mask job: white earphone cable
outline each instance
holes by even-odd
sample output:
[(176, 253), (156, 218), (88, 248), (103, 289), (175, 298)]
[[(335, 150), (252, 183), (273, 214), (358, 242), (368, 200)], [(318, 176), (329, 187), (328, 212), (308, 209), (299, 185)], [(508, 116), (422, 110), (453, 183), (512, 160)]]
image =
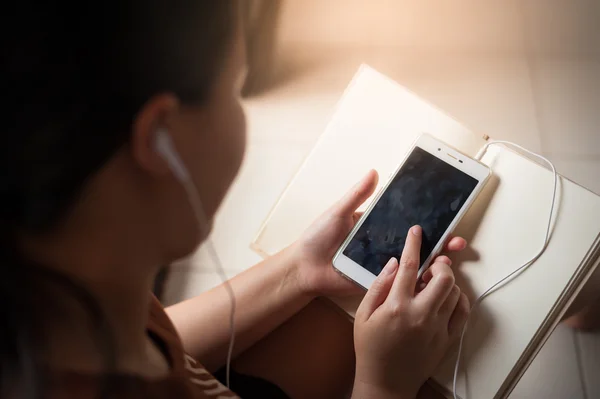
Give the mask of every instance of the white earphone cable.
[(222, 281), (230, 300), (230, 337), (226, 362), (226, 385), (231, 390), (230, 379), (231, 363), (235, 339), (235, 321), (236, 301), (233, 289), (227, 277), (224, 269), (212, 242), (209, 237), (210, 233), (210, 226), (202, 205), (198, 190), (193, 181), (184, 163), (179, 155), (171, 138), (166, 128), (159, 128), (156, 133), (155, 141), (154, 145), (157, 152), (167, 163), (173, 174), (182, 185), (188, 197), (189, 202), (201, 233), (207, 238), (205, 244), (208, 250), (209, 254)]
[[(235, 339), (235, 323), (236, 301), (233, 289), (228, 279), (211, 239), (207, 238), (205, 244), (211, 258), (227, 292), (230, 300), (230, 338), (228, 348), (226, 363), (226, 385), (231, 390), (230, 379), (231, 363)], [(204, 234), (208, 237), (209, 231), (209, 226), (208, 221), (202, 207), (202, 203), (199, 197), (198, 191), (191, 179), (185, 179), (183, 183), (196, 219), (199, 226)]]
[(453, 380), (453, 393), (454, 399), (459, 399), (456, 391), (458, 375), (460, 368), (460, 361), (463, 348), (463, 344), (470, 316), (477, 306), (479, 306), (483, 300), (491, 294), (496, 291), (524, 271), (536, 261), (538, 260), (545, 251), (548, 245), (550, 239), (558, 186), (558, 175), (554, 164), (546, 158), (529, 150), (528, 150), (517, 144), (506, 141), (493, 141), (486, 144), (474, 159), (480, 160), (491, 145), (497, 145), (501, 144), (510, 147), (516, 148), (547, 163), (550, 167), (553, 173), (554, 184), (550, 210), (547, 225), (544, 242), (540, 250), (528, 261), (506, 276), (494, 284), (481, 294), (475, 301), (471, 307), (471, 311), (463, 328), (460, 338), (457, 357), (455, 365)]

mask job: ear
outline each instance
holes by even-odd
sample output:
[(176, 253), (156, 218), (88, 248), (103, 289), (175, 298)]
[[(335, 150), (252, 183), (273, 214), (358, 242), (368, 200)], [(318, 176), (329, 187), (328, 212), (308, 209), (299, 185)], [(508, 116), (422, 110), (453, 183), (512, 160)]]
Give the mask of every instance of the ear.
[(133, 121), (130, 144), (132, 156), (139, 166), (141, 168), (151, 174), (158, 176), (164, 176), (170, 173), (168, 165), (162, 157), (157, 153), (155, 145), (157, 131), (161, 128), (169, 130), (178, 112), (179, 106), (177, 98), (174, 95), (166, 93), (152, 97), (140, 110)]

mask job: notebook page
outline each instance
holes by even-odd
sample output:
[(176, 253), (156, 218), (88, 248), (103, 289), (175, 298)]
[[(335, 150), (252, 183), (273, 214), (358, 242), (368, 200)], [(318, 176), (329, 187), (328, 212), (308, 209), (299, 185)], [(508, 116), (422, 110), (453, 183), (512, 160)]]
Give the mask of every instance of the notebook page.
[[(558, 213), (555, 217), (550, 245), (540, 259), (511, 282), (484, 300), (471, 316), (462, 357), (458, 394), (464, 398), (493, 398), (522, 356), (526, 348), (536, 337), (538, 330), (573, 276), (582, 271), (580, 267), (600, 231), (600, 197), (566, 179), (561, 178), (557, 205)], [(473, 301), (489, 287), (534, 256), (543, 243), (550, 206), (553, 184), (553, 175), (549, 170), (510, 150), (493, 145), (482, 160), (492, 168), (493, 177), (455, 231), (470, 241), (469, 250), (453, 257), (458, 283)], [(451, 391), (455, 360), (455, 352), (451, 352), (434, 379)], [(465, 385), (465, 373), (469, 382)]]
[(370, 67), (362, 66), (346, 90), (329, 125), (268, 216), (252, 246), (261, 255), (271, 255), (291, 244), (321, 214), (340, 198), (371, 169), (376, 169), (380, 175), (380, 187), (385, 183), (389, 175), (394, 172), (417, 137), (424, 132), (429, 133), (468, 155), (473, 156), (484, 144), (485, 140), (441, 111)]

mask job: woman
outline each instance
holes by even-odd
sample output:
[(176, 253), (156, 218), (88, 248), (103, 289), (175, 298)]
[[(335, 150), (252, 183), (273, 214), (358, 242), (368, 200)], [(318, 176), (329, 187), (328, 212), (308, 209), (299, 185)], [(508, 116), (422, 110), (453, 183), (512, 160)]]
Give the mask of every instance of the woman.
[[(238, 95), (244, 72), (244, 50), (235, 1), (155, 1), (148, 0), (66, 4), (15, 2), (3, 14), (3, 37), (8, 39), (2, 63), (3, 124), (0, 154), (0, 228), (2, 233), (1, 338), (1, 398), (95, 398), (187, 398), (234, 397), (233, 393), (213, 379), (207, 370), (223, 375), (229, 339), (229, 302), (225, 291), (220, 287), (164, 311), (149, 292), (160, 266), (192, 253), (207, 236), (207, 230), (197, 225), (187, 193), (156, 146), (157, 131), (167, 134), (193, 181), (209, 223), (239, 170), (244, 151), (245, 121)], [(355, 222), (355, 209), (373, 193), (378, 176), (371, 171), (353, 190), (330, 209), (295, 244), (231, 280), (237, 304), (232, 390), (244, 397), (341, 397), (350, 393), (357, 398), (414, 398), (466, 321), (469, 303), (455, 284), (448, 257), (438, 257), (425, 278), (426, 283), (415, 291), (421, 229), (413, 227), (400, 263), (392, 258), (367, 294), (356, 316), (353, 339), (350, 323), (312, 299), (322, 295), (344, 295), (358, 292), (353, 284), (339, 277), (331, 267), (332, 255)], [(447, 248), (458, 251), (467, 245), (462, 238), (453, 238)]]

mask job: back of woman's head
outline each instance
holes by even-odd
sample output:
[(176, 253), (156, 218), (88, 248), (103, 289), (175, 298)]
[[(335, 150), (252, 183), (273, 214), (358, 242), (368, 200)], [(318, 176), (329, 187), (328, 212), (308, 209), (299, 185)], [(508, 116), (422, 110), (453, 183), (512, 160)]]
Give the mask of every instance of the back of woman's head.
[(181, 102), (200, 102), (206, 100), (211, 84), (227, 49), (225, 42), (230, 39), (235, 17), (230, 2), (207, 0), (169, 1), (122, 1), (88, 2), (11, 2), (16, 11), (3, 11), (4, 44), (1, 71), (3, 104), (0, 155), (0, 188), (3, 205), (0, 209), (3, 219), (27, 228), (40, 229), (51, 225), (88, 175), (101, 165), (116, 149), (127, 141), (135, 114), (152, 95), (164, 92), (175, 93)]
[[(0, 397), (6, 395), (14, 381), (20, 381), (19, 390), (39, 386), (39, 359), (35, 356), (44, 338), (36, 334), (36, 319), (42, 311), (35, 299), (37, 287), (48, 281), (68, 287), (78, 299), (91, 308), (97, 308), (91, 296), (64, 276), (59, 276), (27, 260), (27, 256), (18, 250), (17, 234), (40, 234), (52, 230), (62, 219), (76, 200), (85, 184), (129, 139), (133, 118), (147, 100), (158, 93), (173, 93), (183, 103), (201, 103), (207, 100), (212, 84), (227, 50), (236, 21), (233, 1), (213, 0), (125, 1), (127, 0), (93, 2), (51, 2), (15, 1), (3, 6), (0, 27), (3, 44), (0, 65), (0, 93), (2, 100), (0, 135), (0, 316)], [(27, 390), (28, 395), (40, 394), (34, 390)]]

